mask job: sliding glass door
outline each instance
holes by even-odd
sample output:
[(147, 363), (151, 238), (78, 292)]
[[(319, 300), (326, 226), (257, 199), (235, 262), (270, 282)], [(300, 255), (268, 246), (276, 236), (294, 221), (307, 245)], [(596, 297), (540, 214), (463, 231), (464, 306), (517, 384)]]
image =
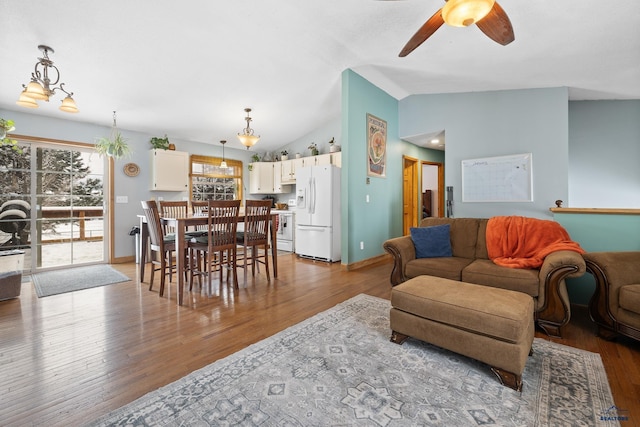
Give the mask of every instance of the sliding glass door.
[(104, 180), (104, 161), (89, 147), (33, 141), (20, 141), (20, 151), (0, 146), (0, 250), (25, 249), (25, 272), (82, 264), (104, 262), (106, 253), (104, 234), (105, 227), (103, 186)]

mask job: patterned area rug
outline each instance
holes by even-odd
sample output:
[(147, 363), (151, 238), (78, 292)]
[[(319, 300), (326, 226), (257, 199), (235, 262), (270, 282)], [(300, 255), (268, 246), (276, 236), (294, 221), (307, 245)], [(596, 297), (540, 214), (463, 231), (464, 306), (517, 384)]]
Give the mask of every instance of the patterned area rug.
[(404, 426), (427, 425), (454, 426), (506, 425), (510, 426), (587, 425), (620, 425), (615, 421), (601, 421), (601, 417), (614, 405), (600, 355), (538, 339), (534, 340), (534, 354), (529, 358), (523, 377), (523, 393), (502, 386), (486, 365), (428, 344), (410, 339), (400, 346), (389, 341), (389, 301), (365, 295), (359, 295), (286, 330), (146, 395), (96, 421), (92, 425), (179, 426), (315, 426), (338, 425), (363, 426)]
[(85, 289), (103, 286), (131, 280), (127, 276), (108, 265), (101, 264), (88, 266), (63, 269), (32, 274), (31, 277), (38, 297), (43, 297)]

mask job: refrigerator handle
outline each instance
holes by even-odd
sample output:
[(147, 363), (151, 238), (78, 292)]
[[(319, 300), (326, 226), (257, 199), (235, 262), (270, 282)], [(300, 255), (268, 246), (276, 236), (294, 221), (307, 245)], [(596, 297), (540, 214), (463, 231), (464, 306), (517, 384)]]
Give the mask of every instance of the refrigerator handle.
[(311, 197), (311, 199), (309, 202), (309, 213), (313, 215), (314, 214), (316, 213), (316, 179), (315, 177), (311, 177), (309, 181), (309, 185)]
[(312, 179), (313, 178), (309, 177), (308, 184), (307, 186), (308, 190), (306, 195), (307, 199), (307, 204), (306, 209), (307, 213), (311, 214), (312, 212), (312, 185)]

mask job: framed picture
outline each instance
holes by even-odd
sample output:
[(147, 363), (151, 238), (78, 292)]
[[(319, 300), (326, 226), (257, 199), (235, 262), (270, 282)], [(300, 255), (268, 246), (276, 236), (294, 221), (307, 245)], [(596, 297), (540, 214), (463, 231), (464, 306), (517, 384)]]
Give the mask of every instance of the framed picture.
[(387, 132), (387, 122), (370, 114), (367, 113), (367, 175), (377, 177), (386, 177), (386, 154)]

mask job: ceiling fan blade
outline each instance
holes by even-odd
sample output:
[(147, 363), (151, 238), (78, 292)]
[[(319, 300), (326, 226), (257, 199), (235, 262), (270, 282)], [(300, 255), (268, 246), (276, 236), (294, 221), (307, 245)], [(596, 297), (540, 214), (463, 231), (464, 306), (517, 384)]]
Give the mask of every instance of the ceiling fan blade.
[(442, 9), (440, 9), (427, 21), (423, 25), (413, 36), (406, 44), (402, 50), (399, 54), (400, 57), (404, 57), (414, 50), (435, 32), (438, 28), (444, 24), (444, 21), (441, 14)]
[(496, 2), (490, 12), (476, 24), (484, 34), (496, 42), (502, 45), (506, 45), (514, 41), (515, 37), (511, 22), (506, 13), (497, 2)]

